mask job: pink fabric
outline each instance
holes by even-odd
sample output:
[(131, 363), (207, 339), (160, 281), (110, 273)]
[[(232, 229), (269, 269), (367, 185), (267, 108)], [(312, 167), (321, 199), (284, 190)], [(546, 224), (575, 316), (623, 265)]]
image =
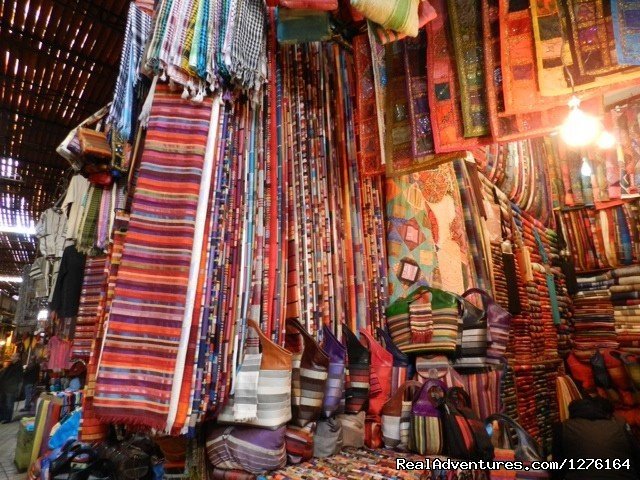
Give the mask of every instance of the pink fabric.
[(48, 342), (50, 354), (49, 352), (48, 368), (51, 370), (64, 370), (69, 368), (70, 364), (71, 350), (72, 342), (59, 339), (57, 336), (53, 336)]

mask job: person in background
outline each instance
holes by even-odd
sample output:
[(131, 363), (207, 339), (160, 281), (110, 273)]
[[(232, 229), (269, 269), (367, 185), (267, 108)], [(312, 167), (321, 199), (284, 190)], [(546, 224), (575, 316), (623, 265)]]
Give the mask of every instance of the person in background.
[(18, 396), (23, 376), (23, 367), (20, 361), (20, 355), (16, 352), (11, 358), (11, 363), (0, 372), (0, 421), (4, 424), (10, 423), (13, 419), (13, 414), (15, 402)]
[(623, 462), (629, 460), (630, 468), (612, 469), (598, 469), (594, 466), (587, 470), (570, 470), (566, 468), (561, 471), (552, 471), (553, 480), (630, 480), (640, 478), (640, 448), (629, 430), (629, 426), (613, 417), (614, 409), (610, 401), (601, 397), (589, 397), (572, 401), (569, 406), (569, 419), (554, 426), (552, 452), (554, 461), (573, 460), (575, 465), (581, 459), (619, 460)]
[(24, 372), (23, 382), (25, 398), (23, 407), (20, 412), (30, 411), (32, 407), (33, 391), (39, 380), (40, 372), (40, 366), (36, 359), (37, 358), (32, 358), (26, 368)]

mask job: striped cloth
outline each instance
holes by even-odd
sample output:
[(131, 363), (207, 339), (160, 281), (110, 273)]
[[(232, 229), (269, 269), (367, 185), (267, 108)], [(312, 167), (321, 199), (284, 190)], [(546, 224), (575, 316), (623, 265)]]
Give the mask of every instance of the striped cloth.
[(100, 256), (98, 257), (88, 258), (85, 265), (82, 288), (79, 304), (78, 316), (76, 322), (71, 354), (73, 359), (77, 359), (85, 361), (89, 361), (92, 343), (98, 333), (97, 329), (102, 310), (102, 301), (106, 291), (106, 274), (105, 270), (106, 256)]
[(130, 223), (115, 290), (115, 296), (104, 341), (103, 352), (97, 376), (94, 404), (99, 415), (105, 421), (122, 422), (164, 429), (167, 421), (184, 315), (190, 264), (196, 226), (195, 219), (212, 103), (189, 104), (164, 85), (157, 85), (132, 210)]

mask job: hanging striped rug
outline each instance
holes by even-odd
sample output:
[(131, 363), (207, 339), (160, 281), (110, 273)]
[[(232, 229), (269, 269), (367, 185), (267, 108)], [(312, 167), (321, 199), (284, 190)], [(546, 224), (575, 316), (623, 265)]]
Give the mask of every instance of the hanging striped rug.
[(211, 98), (199, 104), (183, 100), (179, 93), (171, 93), (166, 85), (158, 85), (153, 102), (137, 185), (133, 200), (129, 229), (127, 233), (97, 377), (94, 404), (98, 416), (104, 421), (121, 422), (161, 429), (165, 428), (169, 412), (175, 371), (178, 367), (176, 358), (185, 357), (179, 350), (185, 308), (191, 258), (196, 228), (195, 220), (212, 104)]

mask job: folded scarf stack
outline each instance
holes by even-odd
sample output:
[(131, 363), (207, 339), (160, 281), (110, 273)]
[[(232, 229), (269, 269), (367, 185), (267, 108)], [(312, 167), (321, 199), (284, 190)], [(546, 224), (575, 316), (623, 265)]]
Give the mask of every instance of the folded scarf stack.
[(607, 287), (610, 283), (609, 274), (594, 276), (582, 276), (578, 277), (579, 292), (573, 296), (575, 333), (575, 355), (582, 360), (588, 360), (598, 348), (617, 348), (618, 344), (614, 322), (614, 312), (611, 293)]
[(610, 272), (613, 283), (610, 287), (611, 294), (614, 310), (615, 328), (621, 350), (630, 353), (640, 353), (640, 266), (631, 266), (615, 269)]

